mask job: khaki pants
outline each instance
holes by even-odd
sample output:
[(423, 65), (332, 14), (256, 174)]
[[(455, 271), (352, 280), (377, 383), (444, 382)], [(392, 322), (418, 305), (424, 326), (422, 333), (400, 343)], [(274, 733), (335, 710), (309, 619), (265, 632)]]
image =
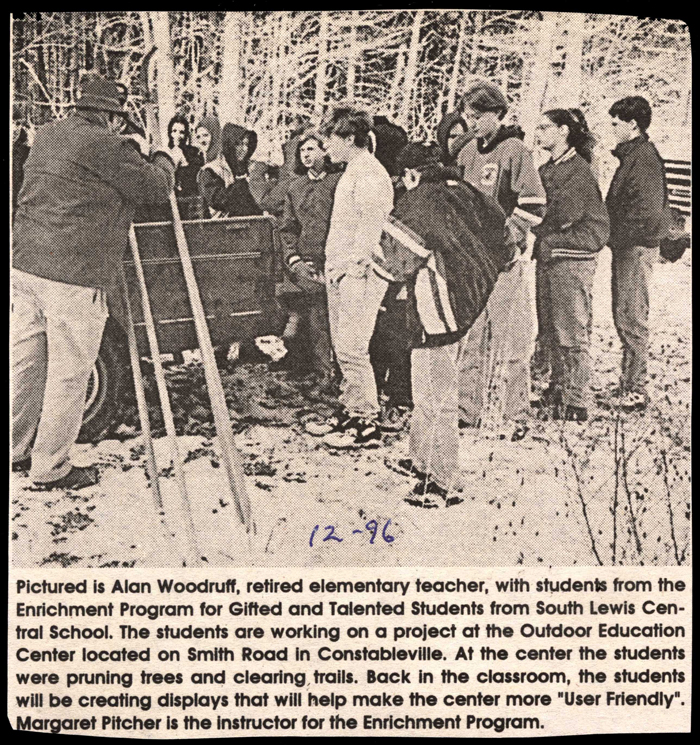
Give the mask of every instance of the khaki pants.
[(387, 283), (368, 268), (366, 275), (358, 277), (346, 274), (340, 280), (326, 283), (331, 340), (342, 375), (340, 402), (351, 415), (366, 418), (373, 418), (378, 414), (379, 408), (375, 378), (369, 355), (369, 346), (374, 330), (378, 312), (387, 289)]
[(460, 364), (460, 390), (459, 397), (460, 419), (470, 426), (499, 427), (508, 420), (520, 421), (526, 417), (529, 410), (530, 390), (530, 359), (532, 339), (534, 331), (532, 300), (529, 290), (525, 264), (517, 262), (508, 270), (500, 274), (484, 310), (471, 328)]
[(81, 425), (89, 377), (98, 355), (103, 331), (108, 315), (105, 291), (62, 283), (12, 270), (12, 402), (13, 412), (12, 429), (13, 463), (32, 456), (31, 479), (38, 484), (59, 480), (70, 471), (69, 451), (77, 438)]
[(654, 264), (659, 260), (660, 248), (632, 247), (621, 249), (614, 249), (612, 255), (612, 309), (615, 326), (623, 348), (621, 387), (624, 391), (646, 392), (647, 363), (649, 342), (649, 294)]
[(453, 486), (458, 467), (459, 443), (459, 371), (461, 354), (468, 344), (466, 336), (462, 340), (446, 346), (414, 349), (411, 355), (411, 375), (414, 406), (411, 421), (409, 441), (409, 455), (415, 467), (425, 472), (442, 487), (448, 490)]

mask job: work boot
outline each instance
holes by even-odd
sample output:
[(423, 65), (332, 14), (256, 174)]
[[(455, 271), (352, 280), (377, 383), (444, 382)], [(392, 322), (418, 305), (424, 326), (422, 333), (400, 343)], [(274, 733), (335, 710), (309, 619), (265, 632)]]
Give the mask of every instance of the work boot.
[(329, 447), (337, 449), (349, 449), (378, 447), (381, 443), (381, 433), (375, 420), (361, 417), (352, 417), (343, 424), (342, 428), (325, 435), (323, 439), (323, 444)]
[(93, 465), (86, 467), (72, 467), (70, 471), (64, 476), (56, 481), (39, 483), (35, 482), (35, 486), (43, 490), (53, 490), (58, 489), (73, 490), (77, 490), (96, 485), (99, 481), (99, 474), (97, 470)]

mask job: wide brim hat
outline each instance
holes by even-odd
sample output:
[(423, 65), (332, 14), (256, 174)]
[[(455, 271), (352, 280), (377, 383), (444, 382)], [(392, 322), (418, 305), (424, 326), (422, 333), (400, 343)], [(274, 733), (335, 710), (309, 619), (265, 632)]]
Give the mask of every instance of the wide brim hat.
[(143, 129), (137, 124), (131, 120), (125, 107), (128, 96), (128, 89), (124, 84), (110, 80), (95, 73), (87, 73), (81, 77), (79, 95), (75, 105), (77, 109), (95, 110), (119, 114), (124, 118), (127, 123), (128, 131), (144, 134)]

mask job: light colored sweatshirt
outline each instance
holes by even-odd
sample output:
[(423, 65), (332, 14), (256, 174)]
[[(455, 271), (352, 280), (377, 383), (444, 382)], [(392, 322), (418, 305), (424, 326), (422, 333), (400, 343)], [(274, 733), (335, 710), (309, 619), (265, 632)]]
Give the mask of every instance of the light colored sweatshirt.
[(329, 281), (337, 281), (342, 275), (363, 276), (368, 270), (373, 255), (378, 248), (384, 225), (393, 207), (393, 186), (389, 174), (371, 153), (362, 151), (348, 166), (337, 184), (326, 247), (326, 276)]

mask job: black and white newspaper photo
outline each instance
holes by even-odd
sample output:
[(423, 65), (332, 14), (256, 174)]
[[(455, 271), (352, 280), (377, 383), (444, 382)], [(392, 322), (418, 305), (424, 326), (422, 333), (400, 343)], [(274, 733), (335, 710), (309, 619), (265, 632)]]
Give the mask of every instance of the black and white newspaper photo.
[(10, 16), (10, 260), (8, 265), (11, 426), (8, 535), (8, 723), (14, 731), (143, 739), (234, 737), (511, 737), (690, 732), (692, 640), (691, 371), (691, 149), (692, 109), (690, 29), (683, 19), (551, 10), (370, 10), (92, 11), (13, 12)]

